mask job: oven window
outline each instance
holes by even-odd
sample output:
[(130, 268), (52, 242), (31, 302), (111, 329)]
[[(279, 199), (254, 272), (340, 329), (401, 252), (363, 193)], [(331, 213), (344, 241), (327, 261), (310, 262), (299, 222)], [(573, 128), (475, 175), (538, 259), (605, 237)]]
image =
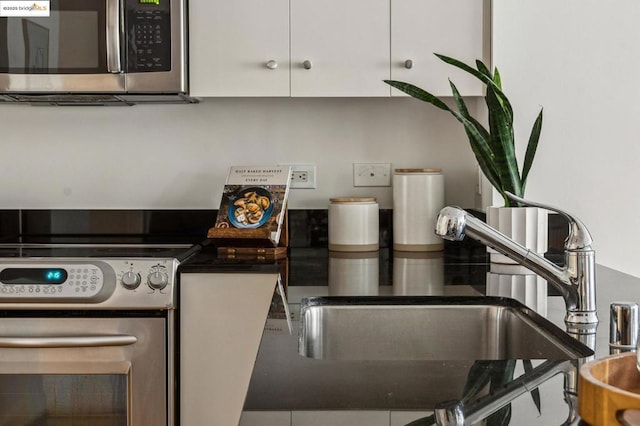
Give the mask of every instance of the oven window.
[(106, 34), (106, 9), (104, 0), (51, 0), (50, 5), (50, 17), (0, 17), (0, 72), (5, 73), (30, 74), (42, 74), (107, 73)]
[(126, 375), (62, 375), (0, 374), (0, 426), (60, 426), (64, 425), (85, 426), (127, 426), (127, 412), (128, 388)]

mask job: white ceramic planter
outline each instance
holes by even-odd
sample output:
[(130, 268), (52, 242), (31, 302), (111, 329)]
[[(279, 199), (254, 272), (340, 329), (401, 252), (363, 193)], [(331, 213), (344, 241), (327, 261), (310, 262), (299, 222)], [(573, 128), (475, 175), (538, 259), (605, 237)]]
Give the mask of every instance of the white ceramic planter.
[(498, 296), (511, 298), (519, 301), (544, 317), (547, 313), (547, 302), (548, 290), (547, 281), (537, 275), (532, 273), (512, 274), (488, 272), (486, 283), (486, 294), (489, 296)]
[[(535, 207), (487, 207), (487, 223), (492, 227), (529, 249), (542, 255), (548, 250), (548, 211)], [(491, 248), (487, 248), (490, 255), (490, 261), (493, 263), (516, 264), (516, 262)]]

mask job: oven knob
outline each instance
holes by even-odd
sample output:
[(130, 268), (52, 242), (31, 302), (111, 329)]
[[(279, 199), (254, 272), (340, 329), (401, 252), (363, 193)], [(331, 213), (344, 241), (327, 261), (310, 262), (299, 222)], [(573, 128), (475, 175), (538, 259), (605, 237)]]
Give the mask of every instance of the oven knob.
[(166, 273), (161, 271), (156, 271), (149, 273), (147, 279), (149, 287), (153, 289), (160, 290), (167, 286), (168, 282), (168, 277)]
[(132, 271), (128, 271), (123, 274), (121, 281), (123, 286), (127, 289), (133, 290), (139, 286), (141, 282), (141, 278), (139, 274)]

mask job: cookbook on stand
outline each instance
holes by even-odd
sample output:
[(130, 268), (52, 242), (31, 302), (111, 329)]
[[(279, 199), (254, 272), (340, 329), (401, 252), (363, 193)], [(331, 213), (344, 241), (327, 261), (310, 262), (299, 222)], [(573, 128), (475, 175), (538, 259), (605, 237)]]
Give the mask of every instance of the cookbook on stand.
[(216, 245), (219, 256), (230, 258), (276, 259), (285, 257), (288, 242), (287, 227), (287, 202), (290, 185), (291, 166), (232, 166), (229, 170), (215, 224), (208, 232), (208, 236)]

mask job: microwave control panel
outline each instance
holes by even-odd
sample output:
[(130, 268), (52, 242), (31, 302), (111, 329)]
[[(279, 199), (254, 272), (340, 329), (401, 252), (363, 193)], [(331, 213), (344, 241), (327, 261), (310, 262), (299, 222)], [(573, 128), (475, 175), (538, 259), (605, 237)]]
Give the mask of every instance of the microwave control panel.
[(126, 0), (126, 27), (128, 44), (127, 49), (126, 72), (148, 72), (171, 71), (171, 23), (170, 0)]

